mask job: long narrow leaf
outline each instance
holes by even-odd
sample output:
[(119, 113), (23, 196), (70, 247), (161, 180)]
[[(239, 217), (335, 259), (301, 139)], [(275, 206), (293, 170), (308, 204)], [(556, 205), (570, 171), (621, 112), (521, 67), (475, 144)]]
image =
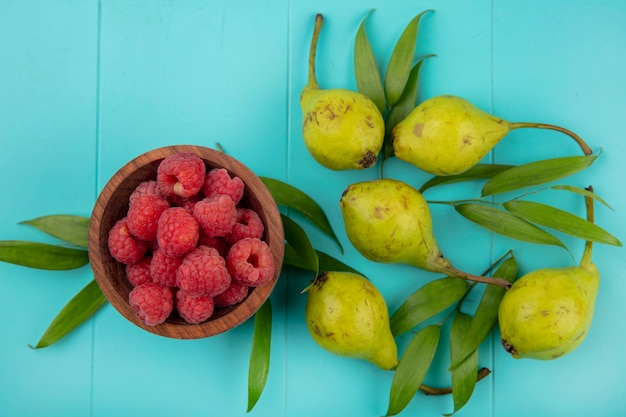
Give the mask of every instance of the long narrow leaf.
[(7, 240), (9, 241), (0, 241), (0, 261), (11, 263), (32, 268), (48, 270), (64, 270), (75, 269), (85, 265), (89, 262), (87, 250), (70, 248), (43, 243), (23, 241)]
[(89, 218), (71, 215), (49, 215), (21, 222), (19, 223), (34, 227), (48, 234), (64, 241), (84, 248), (88, 248), (88, 238)]
[(614, 210), (607, 202), (595, 193), (587, 190), (583, 188), (567, 185), (556, 185), (549, 188), (560, 190), (563, 190), (571, 192), (587, 197), (591, 198), (599, 202), (604, 205), (609, 209)]
[[(493, 285), (487, 285), (484, 291), (477, 309), (462, 342), (451, 357), (451, 362), (450, 369), (454, 370), (458, 366), (470, 355), (474, 352), (487, 337), (494, 327), (497, 321), (498, 310), (502, 298), (506, 291), (504, 288)], [(518, 268), (517, 262), (513, 256), (503, 262), (498, 268), (494, 274), (495, 277), (502, 278), (512, 283), (517, 278)]]
[(509, 169), (495, 176), (485, 184), (482, 190), (482, 195), (485, 196), (517, 190), (554, 181), (581, 171), (588, 167), (597, 159), (598, 155), (591, 155), (589, 156), (582, 156), (566, 157), (543, 160), (522, 165)]
[(281, 215), (283, 223), (285, 239), (290, 245), (294, 252), (302, 261), (305, 268), (314, 271), (317, 275), (319, 272), (319, 260), (316, 252), (304, 230), (294, 221), (285, 215)]
[(408, 331), (449, 307), (464, 296), (468, 288), (467, 282), (463, 279), (450, 277), (445, 277), (430, 282), (411, 294), (391, 317), (390, 322), (391, 330), (395, 337)]
[(469, 181), (487, 179), (491, 178), (513, 167), (512, 165), (488, 164), (478, 164), (462, 174), (447, 176), (438, 176), (434, 177), (422, 185), (419, 191), (422, 193), (428, 189), (436, 186)]
[(523, 241), (537, 244), (552, 245), (566, 248), (566, 246), (556, 237), (532, 224), (525, 221), (503, 210), (482, 204), (466, 203), (454, 206), (458, 213), (482, 227), (504, 236)]
[(402, 357), (397, 367), (391, 384), (389, 404), (386, 416), (392, 416), (401, 412), (408, 404), (415, 395), (421, 384), (431, 364), (439, 342), (440, 334), (440, 327), (436, 325), (430, 325), (421, 330), (413, 337)]
[[(380, 73), (365, 30), (366, 16), (361, 23), (357, 32), (355, 40), (354, 55), (354, 65), (357, 90), (371, 99), (376, 105), (383, 116), (386, 110), (385, 94)], [(368, 12), (368, 16), (374, 11)]]
[(515, 200), (504, 203), (504, 208), (514, 215), (526, 220), (585, 240), (617, 246), (622, 246), (621, 242), (613, 235), (591, 222), (568, 212), (548, 205), (529, 201)]
[(385, 124), (386, 130), (383, 151), (384, 159), (390, 158), (393, 153), (393, 147), (391, 141), (391, 132), (394, 126), (408, 116), (416, 106), (419, 81), (419, 74), (424, 60), (435, 55), (429, 55), (418, 61), (412, 68), (404, 90), (397, 103), (391, 108)]
[[(478, 352), (475, 348), (472, 353), (463, 360), (451, 373), (454, 410), (452, 414), (444, 414), (448, 416), (457, 412), (468, 402), (472, 395), (476, 384), (478, 369)], [(458, 313), (454, 318), (452, 322), (450, 340), (450, 358), (458, 357), (459, 351), (462, 347), (462, 343), (471, 324), (471, 317), (463, 313)]]
[(395, 105), (400, 98), (404, 90), (411, 71), (413, 63), (417, 41), (419, 22), (422, 16), (432, 10), (427, 10), (414, 17), (404, 30), (394, 48), (386, 72), (384, 85), (387, 102), (391, 106)]
[(323, 209), (309, 196), (296, 187), (278, 180), (266, 177), (259, 177), (267, 188), (278, 205), (282, 205), (293, 209), (305, 216), (312, 224), (335, 241), (343, 253), (343, 248), (332, 227)]
[(363, 276), (365, 275), (355, 269), (333, 257), (321, 251), (317, 250), (317, 253), (319, 261), (319, 267), (321, 272), (337, 271), (350, 272)]
[(270, 361), (271, 336), (272, 322), (272, 311), (270, 299), (268, 299), (255, 314), (252, 344), (250, 359), (248, 381), (248, 401), (247, 412), (251, 411), (258, 401), (265, 387), (269, 371)]
[(34, 348), (43, 348), (53, 344), (65, 336), (85, 321), (107, 302), (96, 281), (93, 280), (72, 298), (53, 320), (43, 335)]

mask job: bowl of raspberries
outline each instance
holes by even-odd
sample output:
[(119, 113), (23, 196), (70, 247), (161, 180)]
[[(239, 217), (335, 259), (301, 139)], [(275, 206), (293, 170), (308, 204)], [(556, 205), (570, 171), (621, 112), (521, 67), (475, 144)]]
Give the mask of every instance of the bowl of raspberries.
[(96, 280), (106, 298), (127, 320), (152, 333), (178, 339), (193, 339), (213, 336), (235, 327), (250, 318), (269, 297), (280, 275), (284, 252), (284, 232), (278, 207), (262, 181), (242, 163), (220, 151), (194, 145), (175, 145), (152, 150), (133, 159), (116, 172), (102, 190), (94, 206), (89, 225), (89, 258)]

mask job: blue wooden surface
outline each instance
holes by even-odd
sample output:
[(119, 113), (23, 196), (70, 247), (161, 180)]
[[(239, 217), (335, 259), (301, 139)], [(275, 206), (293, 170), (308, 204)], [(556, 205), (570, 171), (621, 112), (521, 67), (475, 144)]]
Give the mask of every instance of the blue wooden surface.
[[(88, 216), (100, 189), (119, 167), (136, 155), (158, 146), (186, 143), (215, 147), (217, 142), (260, 175), (282, 179), (306, 191), (323, 206), (346, 249), (344, 261), (368, 274), (387, 298), (390, 310), (395, 310), (409, 292), (436, 276), (406, 267), (381, 265), (366, 261), (350, 247), (342, 227), (337, 201), (346, 184), (376, 176), (375, 171), (334, 173), (315, 164), (301, 142), (299, 93), (306, 81), (306, 62), (314, 13), (324, 12), (326, 19), (318, 51), (318, 79), (323, 87), (355, 88), (352, 66), (353, 39), (358, 25), (370, 9), (377, 9), (367, 20), (368, 37), (383, 68), (402, 29), (415, 14), (432, 7), (436, 11), (423, 18), (417, 52), (438, 54), (422, 68), (420, 99), (447, 92), (460, 95), (508, 120), (548, 122), (565, 126), (582, 135), (602, 155), (593, 167), (567, 181), (581, 187), (591, 184), (616, 210), (597, 207), (597, 223), (626, 241), (625, 148), (623, 125), (626, 119), (626, 3), (621, 0), (537, 0), (409, 1), (263, 1), (188, 1), (102, 0), (82, 1), (0, 1), (0, 149), (3, 202), (0, 206), (0, 239), (55, 241), (17, 222), (48, 214), (66, 213)], [(60, 342), (43, 350), (30, 349), (65, 303), (92, 278), (89, 267), (70, 272), (46, 272), (0, 263), (0, 416), (244, 416), (252, 322), (209, 340), (181, 341), (158, 337), (131, 325), (109, 305)], [(551, 363), (510, 359), (495, 337), (481, 345), (481, 364), (495, 371), (477, 386), (474, 397), (458, 416), (625, 416), (623, 388), (626, 307), (625, 249), (596, 245), (594, 256), (602, 275), (595, 320), (585, 343), (572, 354)], [(311, 277), (306, 273), (286, 271), (273, 295), (274, 315), (271, 368), (265, 391), (251, 416), (379, 416), (386, 412), (391, 375), (362, 362), (332, 356), (315, 345), (305, 328), (303, 288)], [(529, 245), (488, 234), (445, 207), (433, 207), (436, 236), (444, 253), (460, 268), (478, 273), (509, 249), (515, 249), (522, 273), (543, 266), (571, 265), (573, 259), (562, 250)], [(487, 159), (501, 163), (520, 163), (544, 158), (579, 154), (575, 144), (556, 132), (514, 131)], [(426, 397), (419, 394), (402, 415), (435, 416), (452, 411), (451, 397)], [(578, 197), (553, 192), (545, 201), (581, 215), (585, 212)], [(429, 177), (398, 161), (390, 161), (388, 174), (420, 183)], [(443, 349), (426, 379), (433, 385), (449, 385)], [(316, 247), (339, 257), (336, 247), (316, 230), (306, 227)], [(457, 198), (459, 189), (473, 196), (479, 186), (433, 190), (433, 198)], [(582, 242), (563, 237), (577, 259), (582, 251)]]

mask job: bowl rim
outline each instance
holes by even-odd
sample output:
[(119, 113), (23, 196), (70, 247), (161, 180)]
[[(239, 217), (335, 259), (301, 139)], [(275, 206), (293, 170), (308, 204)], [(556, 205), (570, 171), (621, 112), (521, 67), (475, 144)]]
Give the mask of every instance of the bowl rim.
[[(284, 254), (284, 231), (278, 207), (270, 192), (258, 176), (243, 163), (223, 152), (197, 145), (171, 145), (150, 150), (135, 157), (122, 166), (107, 182), (99, 194), (91, 214), (89, 225), (88, 253), (92, 270), (96, 281), (109, 303), (127, 320), (146, 331), (162, 336), (179, 339), (195, 339), (213, 336), (229, 330), (248, 320), (262, 305), (269, 297), (277, 283), (282, 271)], [(108, 229), (102, 220), (114, 194), (125, 181), (129, 181), (129, 174), (137, 173), (148, 166), (155, 170), (159, 162), (167, 156), (182, 152), (193, 153), (204, 160), (208, 170), (214, 167), (222, 167), (241, 178), (245, 185), (244, 199), (254, 194), (256, 200), (263, 199), (263, 212), (261, 217), (265, 227), (264, 239), (271, 248), (276, 269), (273, 278), (262, 286), (251, 288), (246, 299), (233, 307), (221, 308), (219, 315), (199, 324), (166, 321), (156, 326), (149, 326), (139, 319), (128, 302), (128, 292), (122, 295), (117, 287), (112, 284), (112, 278), (108, 276), (105, 261), (116, 262), (107, 250)]]

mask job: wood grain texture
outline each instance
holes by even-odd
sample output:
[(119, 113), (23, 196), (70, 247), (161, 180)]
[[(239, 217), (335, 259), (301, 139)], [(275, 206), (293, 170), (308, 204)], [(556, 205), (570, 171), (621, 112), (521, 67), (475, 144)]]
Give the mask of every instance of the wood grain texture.
[[(284, 251), (284, 235), (278, 207), (267, 189), (257, 176), (242, 163), (224, 153), (208, 148), (189, 145), (176, 145), (155, 149), (138, 156), (119, 169), (112, 177), (102, 190), (96, 202), (90, 219), (89, 234), (89, 252), (90, 262), (97, 282), (106, 297), (116, 310), (134, 324), (148, 331), (162, 336), (179, 339), (195, 339), (207, 337), (222, 333), (239, 325), (251, 317), (270, 295), (280, 275)], [(156, 178), (156, 171), (159, 164), (166, 156), (182, 152), (193, 153), (204, 160), (208, 170), (215, 168), (226, 168), (231, 175), (240, 177), (246, 186), (240, 205), (251, 209), (258, 213), (265, 227), (263, 239), (270, 247), (276, 267), (275, 275), (271, 281), (261, 287), (251, 288), (249, 295), (243, 302), (229, 308), (217, 308), (211, 318), (199, 324), (189, 324), (175, 314), (159, 325), (149, 326), (138, 318), (127, 299), (132, 287), (125, 275), (125, 266), (111, 256), (108, 249), (108, 233), (112, 226), (127, 213), (130, 194), (142, 182)]]

